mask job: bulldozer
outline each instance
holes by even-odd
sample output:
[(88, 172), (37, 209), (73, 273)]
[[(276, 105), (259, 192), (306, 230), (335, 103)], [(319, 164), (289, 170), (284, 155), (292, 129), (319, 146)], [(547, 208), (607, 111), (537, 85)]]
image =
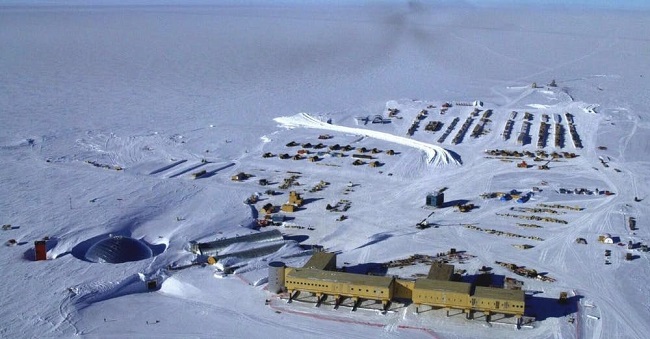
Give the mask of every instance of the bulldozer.
[(459, 212), (464, 213), (468, 212), (475, 208), (475, 205), (473, 204), (459, 204), (455, 206)]

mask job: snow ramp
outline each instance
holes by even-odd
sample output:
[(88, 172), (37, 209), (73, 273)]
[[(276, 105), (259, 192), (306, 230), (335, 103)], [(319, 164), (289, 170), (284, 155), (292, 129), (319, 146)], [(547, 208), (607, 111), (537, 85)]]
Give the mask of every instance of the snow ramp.
[(365, 136), (371, 138), (382, 140), (414, 148), (424, 151), (426, 155), (428, 164), (432, 164), (436, 166), (452, 164), (460, 165), (460, 162), (448, 151), (442, 147), (388, 133), (360, 128), (356, 128), (330, 124), (322, 121), (306, 113), (300, 113), (292, 116), (282, 117), (278, 117), (274, 119), (278, 123), (287, 128), (296, 128), (298, 127), (320, 129)]

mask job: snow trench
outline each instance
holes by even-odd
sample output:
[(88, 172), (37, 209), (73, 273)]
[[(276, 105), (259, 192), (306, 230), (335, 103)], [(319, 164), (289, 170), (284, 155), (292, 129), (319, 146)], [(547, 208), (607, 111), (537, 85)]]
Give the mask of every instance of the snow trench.
[(331, 124), (321, 121), (307, 113), (300, 113), (292, 116), (280, 117), (273, 119), (283, 126), (289, 128), (299, 127), (320, 129), (352, 134), (358, 135), (386, 141), (418, 149), (424, 151), (426, 155), (428, 164), (436, 166), (452, 164), (460, 165), (460, 162), (448, 151), (442, 147), (388, 133), (360, 128), (347, 127), (338, 125)]

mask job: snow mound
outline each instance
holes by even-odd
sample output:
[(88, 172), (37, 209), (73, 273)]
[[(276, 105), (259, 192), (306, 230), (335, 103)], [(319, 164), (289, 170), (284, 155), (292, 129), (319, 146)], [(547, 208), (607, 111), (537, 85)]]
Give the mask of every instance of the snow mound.
[(72, 287), (68, 290), (73, 294), (71, 300), (77, 309), (83, 309), (93, 304), (127, 295), (148, 292), (145, 282), (145, 276), (141, 273), (135, 273), (119, 281), (101, 282), (93, 282)]
[(300, 113), (292, 116), (280, 117), (273, 119), (286, 128), (297, 128), (295, 127), (322, 129), (345, 133), (354, 134), (386, 141), (418, 149), (424, 151), (427, 157), (427, 162), (436, 166), (452, 164), (460, 165), (460, 162), (448, 151), (442, 147), (411, 139), (394, 135), (388, 133), (360, 128), (349, 127), (331, 124), (321, 121), (306, 113)]
[(200, 295), (202, 290), (186, 282), (181, 281), (174, 277), (170, 277), (164, 281), (161, 286), (160, 291), (165, 294), (178, 297), (186, 298), (190, 296)]

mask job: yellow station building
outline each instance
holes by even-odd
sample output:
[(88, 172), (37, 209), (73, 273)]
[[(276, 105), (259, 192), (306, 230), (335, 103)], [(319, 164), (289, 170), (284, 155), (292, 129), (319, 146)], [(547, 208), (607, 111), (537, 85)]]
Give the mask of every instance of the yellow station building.
[(392, 300), (410, 301), (416, 305), (416, 313), (421, 306), (428, 306), (434, 308), (454, 309), (463, 311), (469, 319), (474, 312), (483, 312), (489, 322), (491, 314), (504, 314), (516, 316), (518, 326), (525, 309), (525, 296), (523, 291), (479, 286), (473, 287), (471, 283), (451, 281), (454, 271), (454, 265), (433, 263), (427, 277), (413, 280), (401, 279), (394, 277), (363, 275), (336, 271), (336, 253), (316, 252), (302, 268), (285, 267), (282, 263), (274, 262), (269, 265), (269, 289), (273, 292), (288, 291), (291, 299), (301, 292), (311, 293), (317, 297), (317, 305), (327, 296), (335, 299), (337, 307), (345, 297), (354, 300), (353, 310), (364, 300), (373, 300), (381, 303), (386, 310)]

